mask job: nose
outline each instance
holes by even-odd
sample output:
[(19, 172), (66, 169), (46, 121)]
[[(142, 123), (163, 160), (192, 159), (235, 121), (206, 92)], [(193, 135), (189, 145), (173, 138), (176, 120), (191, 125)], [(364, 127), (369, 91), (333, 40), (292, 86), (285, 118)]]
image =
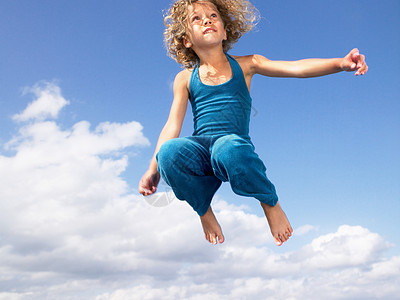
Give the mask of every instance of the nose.
[(204, 20), (204, 25), (208, 25), (212, 24), (211, 19), (210, 19), (206, 17)]

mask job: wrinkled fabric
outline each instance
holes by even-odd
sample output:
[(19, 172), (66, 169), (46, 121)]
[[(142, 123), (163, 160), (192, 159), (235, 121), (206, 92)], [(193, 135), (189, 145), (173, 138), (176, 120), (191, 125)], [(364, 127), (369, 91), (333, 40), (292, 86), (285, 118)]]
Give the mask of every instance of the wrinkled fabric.
[(204, 215), (208, 209), (215, 193), (223, 182), (229, 182), (233, 191), (237, 194), (242, 196), (253, 197), (264, 203), (275, 206), (278, 200), (274, 186), (267, 177), (265, 165), (255, 152), (254, 146), (249, 136), (249, 125), (251, 109), (251, 99), (241, 67), (234, 58), (227, 54), (232, 71), (232, 78), (223, 84), (212, 86), (203, 84), (198, 75), (198, 63), (192, 73), (190, 84), (190, 99), (193, 113), (194, 129), (193, 136), (172, 139), (164, 143), (157, 154), (158, 170), (162, 178), (173, 190), (178, 199), (187, 201), (200, 216)]
[(278, 200), (275, 188), (266, 175), (266, 169), (263, 163), (254, 150), (253, 144), (249, 141), (234, 134), (220, 137), (208, 136), (195, 136), (172, 139), (162, 145), (157, 155), (158, 169), (163, 179), (172, 189), (178, 199), (187, 201), (196, 212), (201, 216), (207, 212), (212, 199), (222, 182), (229, 182), (233, 191), (237, 194), (243, 196), (253, 197), (264, 203), (275, 206)]

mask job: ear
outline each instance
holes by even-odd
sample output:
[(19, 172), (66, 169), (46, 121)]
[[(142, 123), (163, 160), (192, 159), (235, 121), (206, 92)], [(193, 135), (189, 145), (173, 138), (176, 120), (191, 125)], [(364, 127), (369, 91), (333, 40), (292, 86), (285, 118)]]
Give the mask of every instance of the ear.
[(225, 28), (224, 30), (224, 39), (222, 40), (227, 40), (227, 32)]
[(184, 46), (187, 48), (190, 48), (194, 45), (186, 38), (184, 38), (183, 41)]

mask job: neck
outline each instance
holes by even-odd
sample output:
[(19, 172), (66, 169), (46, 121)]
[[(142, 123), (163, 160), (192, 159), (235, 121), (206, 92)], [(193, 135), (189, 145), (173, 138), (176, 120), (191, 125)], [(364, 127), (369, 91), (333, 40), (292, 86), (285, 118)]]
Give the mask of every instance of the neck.
[(213, 49), (202, 51), (196, 52), (200, 59), (200, 65), (207, 65), (216, 67), (221, 64), (226, 62), (227, 59), (225, 54), (223, 51), (222, 47), (218, 49)]

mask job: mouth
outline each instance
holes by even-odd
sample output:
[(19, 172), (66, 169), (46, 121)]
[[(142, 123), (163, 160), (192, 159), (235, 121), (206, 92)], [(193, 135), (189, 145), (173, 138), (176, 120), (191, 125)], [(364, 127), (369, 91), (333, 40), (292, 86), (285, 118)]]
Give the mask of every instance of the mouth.
[(212, 32), (216, 32), (216, 30), (212, 28), (208, 28), (204, 30), (203, 33), (203, 34), (207, 34)]

